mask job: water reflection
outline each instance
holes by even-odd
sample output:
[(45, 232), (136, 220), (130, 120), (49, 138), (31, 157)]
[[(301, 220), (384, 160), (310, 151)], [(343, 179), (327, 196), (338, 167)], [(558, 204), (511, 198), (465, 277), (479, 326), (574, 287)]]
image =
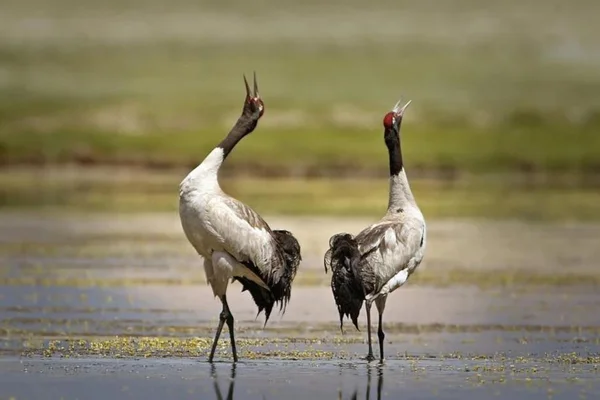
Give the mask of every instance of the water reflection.
[[(372, 380), (373, 370), (376, 370), (377, 378), (377, 400), (381, 400), (383, 384), (383, 373), (384, 369), (382, 365), (378, 364), (375, 366), (367, 364), (367, 383), (365, 396), (365, 400), (370, 400), (371, 390), (371, 384)], [(351, 400), (358, 400), (358, 395), (359, 391), (357, 388), (352, 395)], [(338, 394), (338, 400), (343, 400), (343, 395), (341, 389)]]
[[(376, 399), (381, 400), (382, 396), (384, 370), (384, 366), (380, 364), (374, 365), (366, 365), (367, 371), (366, 375), (367, 381), (364, 399), (366, 400), (370, 400), (371, 398), (373, 375), (377, 374), (377, 386)], [(217, 369), (215, 364), (211, 364), (211, 377), (213, 380), (213, 384), (215, 395), (217, 400), (234, 400), (234, 394), (236, 374), (236, 364), (232, 364), (231, 366), (227, 396), (224, 398), (218, 382)], [(351, 397), (348, 398), (351, 400), (359, 400), (359, 389), (355, 389)], [(337, 400), (344, 400), (344, 395), (341, 389), (339, 389)], [(344, 375), (344, 367), (340, 367), (340, 377)], [(263, 400), (268, 398), (263, 394), (262, 396)], [(362, 374), (356, 374), (360, 376)]]
[[(224, 400), (218, 383), (217, 376), (216, 368), (215, 364), (211, 364), (211, 375), (217, 400)], [(236, 365), (234, 362), (231, 367), (229, 388), (227, 395), (226, 400), (233, 400), (236, 372)]]

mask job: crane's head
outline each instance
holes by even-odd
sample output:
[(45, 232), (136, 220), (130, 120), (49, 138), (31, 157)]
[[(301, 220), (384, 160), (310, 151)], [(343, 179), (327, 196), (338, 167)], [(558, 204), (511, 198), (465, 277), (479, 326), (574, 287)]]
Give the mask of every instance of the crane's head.
[(386, 114), (383, 120), (383, 124), (386, 131), (393, 130), (391, 131), (399, 132), (400, 125), (405, 111), (411, 102), (410, 99), (404, 106), (400, 107), (400, 103), (403, 102), (401, 98), (396, 104), (392, 110)]
[(244, 81), (246, 89), (246, 97), (243, 110), (243, 114), (250, 118), (254, 121), (258, 121), (262, 116), (264, 112), (264, 104), (259, 94), (257, 81), (256, 78), (256, 74), (254, 71), (253, 77), (254, 79), (253, 92), (251, 93), (249, 84), (244, 74)]

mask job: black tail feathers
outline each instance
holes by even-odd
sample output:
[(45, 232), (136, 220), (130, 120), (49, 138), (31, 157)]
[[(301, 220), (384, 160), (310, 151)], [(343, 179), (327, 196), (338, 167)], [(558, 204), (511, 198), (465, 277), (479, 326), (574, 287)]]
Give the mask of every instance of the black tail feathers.
[(266, 326), (270, 316), (276, 300), (272, 292), (268, 291), (254, 282), (246, 278), (239, 277), (235, 277), (242, 285), (242, 291), (249, 291), (254, 301), (258, 308), (257, 317), (264, 309), (265, 315), (265, 321), (264, 325)]
[(235, 277), (243, 286), (242, 291), (248, 290), (258, 308), (257, 317), (264, 309), (265, 315), (265, 327), (268, 321), (275, 303), (279, 303), (279, 309), (284, 313), (291, 296), (292, 283), (295, 277), (301, 258), (301, 249), (298, 241), (289, 231), (281, 230), (274, 230), (273, 235), (282, 257), (281, 270), (267, 275), (263, 273), (251, 263), (243, 263), (262, 279), (269, 286), (270, 292), (256, 283), (246, 278)]
[(351, 234), (343, 233), (332, 236), (329, 243), (330, 247), (325, 256), (324, 262), (326, 272), (328, 268), (332, 271), (331, 287), (340, 317), (340, 328), (343, 333), (343, 316), (349, 316), (358, 331), (358, 318), (365, 295), (364, 286), (361, 278), (360, 269), (361, 256), (358, 248), (358, 244)]

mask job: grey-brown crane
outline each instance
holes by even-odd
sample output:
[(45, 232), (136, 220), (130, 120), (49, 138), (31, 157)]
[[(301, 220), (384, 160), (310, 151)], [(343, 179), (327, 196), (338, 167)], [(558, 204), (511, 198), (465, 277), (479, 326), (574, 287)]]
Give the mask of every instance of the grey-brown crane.
[(404, 168), (401, 146), (400, 132), (403, 115), (410, 101), (400, 108), (400, 100), (383, 119), (385, 143), (388, 149), (390, 181), (388, 208), (382, 219), (366, 228), (354, 237), (347, 233), (336, 234), (330, 238), (329, 248), (324, 257), (325, 271), (331, 269), (332, 275), (331, 286), (340, 317), (340, 328), (343, 329), (343, 317), (349, 315), (357, 329), (360, 310), (364, 300), (367, 316), (368, 342), (368, 361), (374, 360), (371, 338), (371, 306), (374, 301), (379, 314), (378, 333), (380, 352), (380, 360), (384, 361), (384, 346), (383, 315), (388, 295), (404, 284), (422, 261), (426, 245), (426, 226), (424, 218), (412, 193)]

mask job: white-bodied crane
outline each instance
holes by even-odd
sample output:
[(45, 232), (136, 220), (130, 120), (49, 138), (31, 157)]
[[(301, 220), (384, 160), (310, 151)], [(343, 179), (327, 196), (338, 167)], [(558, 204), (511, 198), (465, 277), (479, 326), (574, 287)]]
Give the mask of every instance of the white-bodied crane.
[(241, 116), (227, 136), (206, 157), (202, 162), (184, 178), (179, 187), (179, 211), (182, 227), (189, 242), (204, 259), (206, 278), (214, 293), (222, 302), (222, 311), (208, 362), (213, 362), (216, 346), (224, 324), (228, 325), (234, 362), (238, 361), (234, 335), (234, 319), (227, 302), (226, 293), (230, 279), (240, 281), (244, 289), (250, 292), (260, 312), (265, 311), (265, 326), (276, 302), (284, 312), (291, 295), (291, 286), (301, 259), (299, 243), (290, 232), (283, 230), (273, 230), (253, 209), (223, 192), (218, 181), (219, 170), (224, 161), (239, 141), (254, 130), (264, 111), (264, 104), (258, 92), (258, 85), (254, 73), (254, 90), (252, 94), (245, 76), (246, 96)]

